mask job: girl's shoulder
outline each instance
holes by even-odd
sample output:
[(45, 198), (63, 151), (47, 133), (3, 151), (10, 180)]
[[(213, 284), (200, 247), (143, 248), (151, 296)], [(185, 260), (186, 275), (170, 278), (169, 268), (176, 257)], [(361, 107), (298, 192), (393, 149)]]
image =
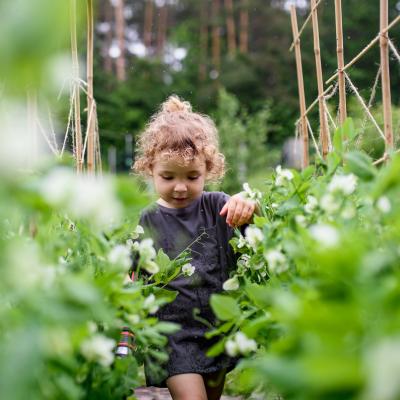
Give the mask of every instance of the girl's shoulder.
[(206, 192), (203, 192), (203, 197), (204, 201), (209, 203), (212, 205), (220, 205), (220, 204), (224, 205), (229, 198), (230, 196), (223, 192), (216, 191), (208, 192), (204, 191)]

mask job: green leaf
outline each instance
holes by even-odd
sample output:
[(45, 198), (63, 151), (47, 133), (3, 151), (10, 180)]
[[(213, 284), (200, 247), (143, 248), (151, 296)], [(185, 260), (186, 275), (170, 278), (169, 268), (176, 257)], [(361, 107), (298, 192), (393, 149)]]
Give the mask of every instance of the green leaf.
[(333, 174), (336, 170), (338, 166), (339, 166), (341, 162), (341, 158), (338, 153), (334, 152), (332, 152), (327, 155), (328, 174)]
[(180, 329), (178, 324), (173, 323), (169, 322), (159, 322), (156, 326), (157, 330), (162, 333), (166, 334), (170, 334), (175, 332), (179, 330)]
[(155, 263), (160, 267), (160, 272), (163, 272), (168, 270), (170, 266), (171, 262), (171, 261), (167, 254), (160, 248), (155, 259)]
[(262, 309), (266, 309), (265, 308), (270, 306), (271, 304), (271, 295), (270, 291), (268, 287), (264, 285), (259, 285), (254, 283), (250, 283), (245, 286), (245, 292), (248, 297), (254, 304)]
[(336, 152), (341, 153), (343, 149), (343, 145), (342, 140), (343, 140), (342, 133), (343, 129), (344, 128), (340, 127), (336, 129), (336, 130), (333, 137), (333, 142), (334, 148)]
[(213, 345), (207, 352), (206, 355), (209, 357), (214, 357), (224, 352), (224, 341), (222, 340)]
[(346, 138), (350, 141), (353, 141), (358, 135), (358, 134), (355, 129), (353, 119), (351, 118), (347, 118), (344, 123), (342, 127), (341, 126), (342, 134), (341, 132), (342, 138)]
[(213, 310), (215, 314), (219, 319), (224, 321), (240, 317), (240, 308), (235, 299), (225, 295), (213, 294), (210, 299), (210, 303)]
[(345, 160), (346, 164), (345, 169), (353, 173), (360, 178), (367, 181), (371, 180), (377, 175), (376, 169), (373, 165), (370, 157), (364, 153), (357, 151), (353, 151), (345, 154)]
[(373, 192), (373, 198), (375, 199), (379, 198), (382, 194), (396, 186), (400, 185), (400, 155), (396, 155), (388, 165), (382, 169), (376, 181), (375, 186)]

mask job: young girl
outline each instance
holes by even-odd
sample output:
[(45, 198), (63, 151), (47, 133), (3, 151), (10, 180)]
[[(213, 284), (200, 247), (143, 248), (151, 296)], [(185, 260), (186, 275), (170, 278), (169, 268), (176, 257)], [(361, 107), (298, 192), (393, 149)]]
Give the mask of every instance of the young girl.
[[(166, 366), (168, 376), (164, 382), (158, 382), (147, 374), (146, 378), (148, 386), (167, 386), (174, 400), (209, 400), (219, 399), (223, 389), (225, 374), (234, 367), (235, 360), (225, 356), (210, 358), (206, 356), (207, 350), (219, 339), (209, 340), (203, 336), (210, 329), (203, 320), (213, 324), (215, 318), (209, 304), (210, 294), (221, 292), (223, 283), (236, 264), (233, 252), (229, 244), (234, 228), (250, 222), (255, 209), (255, 203), (237, 194), (231, 197), (221, 192), (203, 192), (206, 181), (217, 180), (224, 175), (224, 156), (219, 152), (217, 130), (211, 118), (192, 111), (190, 104), (172, 95), (162, 105), (160, 111), (153, 116), (138, 142), (138, 156), (133, 168), (139, 173), (152, 178), (155, 190), (159, 197), (155, 205), (142, 212), (140, 223), (145, 228), (145, 233), (153, 238), (156, 250), (161, 248), (173, 259), (186, 248), (190, 249), (192, 259), (191, 263), (196, 269), (191, 277), (177, 278), (168, 285), (170, 289), (178, 291), (176, 299), (162, 308), (156, 315), (160, 320), (174, 322), (182, 326), (178, 332), (169, 336), (169, 360)], [(194, 316), (195, 308), (198, 314)]]

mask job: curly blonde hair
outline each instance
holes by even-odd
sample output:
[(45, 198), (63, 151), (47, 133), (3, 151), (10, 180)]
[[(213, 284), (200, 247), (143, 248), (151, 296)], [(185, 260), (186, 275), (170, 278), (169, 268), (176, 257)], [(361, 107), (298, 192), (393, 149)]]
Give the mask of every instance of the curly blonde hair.
[(217, 181), (224, 176), (225, 168), (225, 158), (219, 151), (218, 136), (217, 129), (213, 121), (207, 116), (193, 111), (189, 102), (181, 100), (178, 96), (172, 95), (162, 104), (159, 111), (151, 117), (149, 122), (137, 141), (137, 158), (132, 168), (138, 173), (147, 176), (151, 176), (154, 162), (157, 156), (177, 159), (185, 165), (189, 163), (202, 154), (206, 162), (207, 181)]

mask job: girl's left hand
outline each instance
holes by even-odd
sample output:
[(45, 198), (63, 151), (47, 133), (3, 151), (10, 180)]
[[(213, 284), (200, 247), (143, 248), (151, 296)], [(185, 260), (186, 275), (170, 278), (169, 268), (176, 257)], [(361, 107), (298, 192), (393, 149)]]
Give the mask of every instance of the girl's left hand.
[(250, 222), (258, 204), (254, 201), (244, 197), (241, 193), (239, 193), (232, 196), (226, 203), (220, 211), (221, 216), (227, 215), (226, 221), (229, 226), (233, 227), (237, 227)]

